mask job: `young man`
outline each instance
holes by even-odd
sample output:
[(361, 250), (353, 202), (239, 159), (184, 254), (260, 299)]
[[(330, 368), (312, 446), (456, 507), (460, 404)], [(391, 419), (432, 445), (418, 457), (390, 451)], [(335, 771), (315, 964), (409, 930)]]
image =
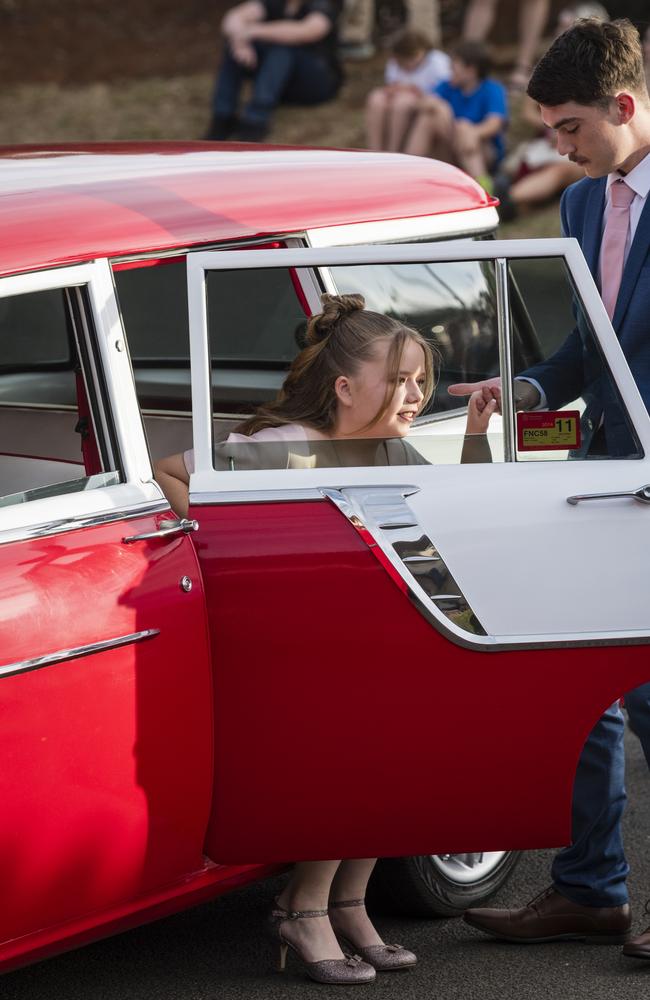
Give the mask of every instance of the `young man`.
[[(650, 106), (639, 35), (629, 21), (581, 20), (558, 38), (534, 70), (527, 92), (539, 105), (544, 123), (556, 131), (558, 151), (581, 166), (587, 176), (565, 190), (561, 204), (562, 232), (578, 239), (646, 404), (650, 410), (650, 341), (647, 318), (650, 313), (650, 198)], [(650, 929), (630, 940), (631, 918), (625, 881), (628, 871), (619, 828), (625, 803), (623, 719), (617, 703), (606, 712), (586, 741), (576, 775), (573, 804), (573, 844), (557, 854), (552, 867), (552, 886), (529, 904), (517, 910), (470, 909), (464, 917), (471, 925), (505, 940), (530, 943), (569, 939), (603, 943), (625, 942), (623, 954), (650, 960)], [(515, 397), (521, 409), (561, 406), (580, 395), (588, 379), (580, 334), (576, 328), (553, 357), (515, 380)], [(587, 454), (626, 454), (625, 430), (594, 388)], [(644, 746), (650, 746), (650, 684), (626, 696), (626, 707)], [(479, 384), (450, 386), (452, 395), (461, 395), (479, 388)], [(495, 388), (495, 380), (489, 380), (484, 391)]]

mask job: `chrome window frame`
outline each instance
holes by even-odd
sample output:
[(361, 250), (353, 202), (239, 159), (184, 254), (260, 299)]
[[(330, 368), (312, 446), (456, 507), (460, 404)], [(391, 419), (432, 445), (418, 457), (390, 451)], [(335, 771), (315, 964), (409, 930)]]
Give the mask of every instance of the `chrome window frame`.
[(118, 485), (33, 500), (3, 508), (0, 512), (0, 544), (74, 529), (170, 508), (160, 489), (154, 481), (135, 393), (132, 373), (108, 261), (104, 258), (95, 261), (42, 271), (30, 272), (0, 278), (0, 298), (44, 290), (85, 290), (96, 333), (96, 345), (88, 344), (92, 370), (85, 377), (94, 377), (93, 366), (101, 367), (106, 387), (106, 399), (112, 413), (97, 415), (101, 421), (111, 420), (119, 456), (118, 460), (124, 481)]
[[(332, 469), (239, 471), (217, 472), (213, 468), (210, 380), (211, 363), (207, 334), (206, 271), (250, 268), (297, 267), (325, 268), (340, 265), (476, 260), (493, 261), (501, 276), (498, 306), (503, 373), (513, 375), (509, 348), (509, 290), (506, 278), (507, 262), (512, 259), (554, 257), (564, 259), (576, 288), (590, 317), (613, 376), (623, 394), (628, 410), (646, 454), (650, 446), (650, 426), (645, 406), (613, 333), (612, 327), (577, 241), (573, 239), (560, 238), (551, 240), (475, 241), (458, 241), (366, 247), (291, 250), (198, 252), (188, 256), (188, 304), (190, 312), (190, 347), (192, 371), (193, 428), (195, 469), (190, 486), (193, 501), (201, 502), (201, 496), (266, 491), (278, 492), (278, 478), (282, 477), (283, 492), (289, 497), (296, 491), (332, 485)], [(368, 483), (368, 469), (343, 469), (346, 485), (353, 486)]]

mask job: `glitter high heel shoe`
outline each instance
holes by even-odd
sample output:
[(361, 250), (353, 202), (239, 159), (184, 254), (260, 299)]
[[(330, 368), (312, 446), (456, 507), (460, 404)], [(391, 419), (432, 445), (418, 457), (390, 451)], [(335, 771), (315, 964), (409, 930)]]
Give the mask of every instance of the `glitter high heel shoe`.
[[(354, 951), (378, 971), (390, 971), (403, 970), (416, 965), (417, 961), (415, 954), (398, 944), (387, 944), (373, 945), (362, 947), (354, 943), (349, 934), (339, 933), (334, 925), (335, 931), (344, 951)], [(334, 901), (329, 903), (330, 909), (365, 906), (365, 899), (352, 899), (354, 900)]]
[(329, 959), (313, 962), (307, 961), (298, 946), (283, 936), (282, 929), (285, 922), (307, 918), (328, 916), (328, 910), (288, 911), (279, 906), (276, 899), (268, 920), (269, 933), (280, 946), (278, 971), (285, 971), (287, 952), (289, 948), (300, 958), (309, 977), (316, 982), (327, 984), (356, 984), (370, 982), (376, 978), (375, 968), (365, 962), (357, 955), (351, 955), (341, 959)]

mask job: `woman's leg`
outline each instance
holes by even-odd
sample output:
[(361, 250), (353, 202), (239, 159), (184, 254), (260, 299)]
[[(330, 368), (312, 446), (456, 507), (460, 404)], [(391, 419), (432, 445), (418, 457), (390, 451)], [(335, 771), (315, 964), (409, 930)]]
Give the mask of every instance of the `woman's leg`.
[(240, 92), (245, 79), (250, 73), (232, 57), (227, 43), (224, 44), (221, 62), (215, 83), (212, 104), (213, 117), (226, 118), (236, 114)]
[(424, 33), (434, 47), (438, 47), (442, 41), (438, 0), (406, 0), (407, 22), (408, 28)]
[(549, 164), (527, 175), (512, 185), (509, 191), (509, 196), (518, 208), (536, 205), (550, 199), (555, 195), (560, 193), (570, 184), (584, 176), (584, 172), (581, 167), (569, 161), (562, 161), (555, 163)]
[(434, 96), (426, 98), (419, 104), (416, 119), (407, 138), (404, 151), (413, 155), (434, 155), (441, 159), (450, 160), (452, 153), (451, 143), (453, 132), (453, 115), (450, 107), (446, 102)]
[(456, 161), (461, 168), (473, 178), (486, 177), (489, 168), (488, 157), (491, 145), (481, 139), (476, 133), (474, 126), (468, 121), (462, 119), (455, 122), (453, 141)]
[[(333, 903), (365, 899), (368, 881), (376, 863), (376, 858), (348, 860), (341, 862), (332, 884), (330, 900)], [(367, 947), (384, 943), (367, 915), (364, 905), (351, 907), (334, 907), (329, 911), (334, 929), (344, 937), (351, 937), (356, 947)]]
[(381, 150), (387, 148), (384, 137), (387, 117), (391, 101), (388, 91), (383, 86), (371, 91), (366, 100), (365, 113), (365, 124), (367, 145), (369, 149)]
[(549, 15), (550, 0), (523, 0), (520, 4), (519, 29), (519, 42), (517, 63), (513, 76), (515, 82), (519, 81), (524, 88), (527, 83), (531, 68), (536, 59), (537, 49)]
[(497, 4), (498, 0), (470, 0), (465, 13), (462, 35), (464, 40), (481, 42), (485, 40), (489, 33), (494, 22)]
[[(281, 908), (288, 911), (323, 910), (327, 911), (333, 880), (340, 865), (340, 861), (324, 861), (320, 862), (302, 862), (295, 865), (289, 880), (277, 901)], [(328, 916), (288, 920), (282, 924), (282, 934), (285, 939), (296, 946), (307, 962), (319, 961), (327, 959), (340, 959), (344, 957), (329, 920)]]
[(318, 104), (329, 100), (336, 96), (340, 83), (340, 78), (325, 59), (304, 47), (294, 46), (292, 50), (292, 58), (291, 72), (287, 79), (280, 98), (283, 103), (306, 105)]
[(242, 125), (259, 130), (259, 138), (263, 138), (269, 126), (272, 112), (279, 103), (293, 72), (296, 58), (297, 47), (284, 45), (258, 42), (255, 46), (258, 62), (254, 75), (252, 95), (241, 116)]
[(395, 92), (387, 110), (388, 128), (385, 148), (390, 151), (400, 151), (404, 146), (407, 134), (412, 124), (421, 101), (421, 95), (405, 90)]

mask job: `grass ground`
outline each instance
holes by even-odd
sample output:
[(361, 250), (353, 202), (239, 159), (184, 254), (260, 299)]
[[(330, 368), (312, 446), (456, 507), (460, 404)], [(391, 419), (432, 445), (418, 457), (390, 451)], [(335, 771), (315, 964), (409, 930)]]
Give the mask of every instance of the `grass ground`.
[[(0, 142), (8, 144), (141, 139), (195, 139), (201, 136), (207, 124), (213, 78), (204, 74), (62, 87), (52, 84), (7, 86), (0, 92)], [(364, 147), (362, 113), (365, 95), (382, 80), (383, 58), (378, 56), (368, 61), (347, 64), (347, 80), (337, 100), (315, 108), (282, 107), (275, 116), (271, 140), (279, 143), (342, 147)], [(554, 236), (559, 234), (558, 207), (554, 205), (502, 227), (502, 235), (510, 237)], [(514, 139), (520, 138), (522, 130), (514, 107), (511, 134)]]

